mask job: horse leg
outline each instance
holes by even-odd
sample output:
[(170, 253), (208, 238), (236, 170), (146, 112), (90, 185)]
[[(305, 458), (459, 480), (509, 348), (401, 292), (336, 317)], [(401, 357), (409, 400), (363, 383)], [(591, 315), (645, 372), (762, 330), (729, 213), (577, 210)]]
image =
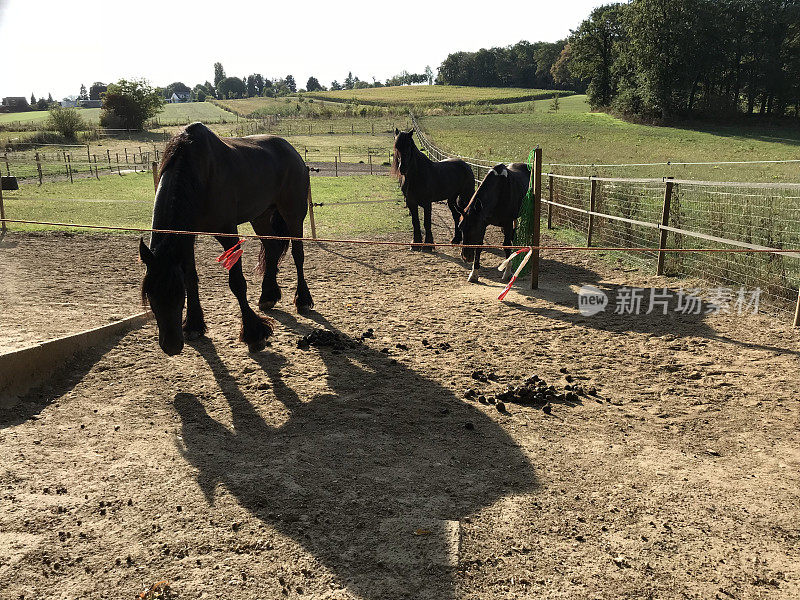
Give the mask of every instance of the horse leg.
[(314, 303), (304, 276), (304, 249), (302, 240), (292, 240), (292, 255), (296, 266), (298, 283), (294, 301), (298, 312), (303, 313), (313, 309)]
[[(418, 210), (419, 208), (418, 204), (409, 202), (408, 205), (409, 211), (411, 215), (413, 231), (413, 243), (422, 243), (422, 236), (420, 227), (419, 214)], [(421, 250), (421, 246), (411, 246), (411, 249), (417, 251)]]
[(459, 223), (461, 215), (457, 205), (457, 201), (458, 195), (457, 195), (447, 199), (448, 206), (451, 212), (454, 222), (454, 236), (451, 241), (451, 243), (456, 244), (461, 243), (462, 239), (462, 233), (459, 227)]
[[(513, 242), (515, 231), (513, 223), (503, 227), (504, 238), (503, 245), (506, 246), (510, 246)], [(503, 283), (509, 281), (513, 275), (513, 269), (512, 264), (510, 261), (506, 266), (502, 278)], [(504, 251), (506, 259), (510, 256), (512, 252), (510, 249), (506, 248)]]
[(195, 340), (203, 336), (207, 332), (207, 328), (204, 318), (203, 312), (200, 304), (198, 286), (198, 277), (196, 269), (194, 250), (194, 236), (192, 239), (192, 251), (187, 254), (183, 265), (184, 277), (187, 299), (187, 305), (186, 316), (183, 325), (184, 334), (187, 340)]
[(468, 278), (469, 283), (478, 283), (479, 279), (478, 276), (478, 272), (480, 268), (480, 259), (481, 249), (476, 247), (474, 255), (473, 266)]
[[(288, 248), (288, 241), (268, 239), (261, 239), (262, 247), (259, 268), (263, 269), (262, 290), (258, 305), (260, 310), (265, 311), (272, 309), (282, 296), (280, 287), (277, 282), (278, 264)], [(282, 218), (278, 213), (272, 212), (251, 223), (257, 235), (286, 235), (288, 231)]]
[[(250, 352), (257, 352), (266, 347), (266, 339), (274, 332), (270, 320), (258, 316), (249, 305), (247, 301), (247, 285), (242, 269), (242, 261), (240, 260), (229, 270), (229, 286), (240, 306), (242, 317), (242, 328), (240, 334), (240, 341), (247, 343)], [(235, 245), (237, 240), (230, 237), (217, 238), (226, 251)]]
[[(432, 230), (432, 203), (429, 203), (423, 206), (425, 237), (425, 244), (433, 244), (434, 240)], [(424, 246), (420, 249), (425, 252), (435, 252), (434, 248), (430, 246)]]

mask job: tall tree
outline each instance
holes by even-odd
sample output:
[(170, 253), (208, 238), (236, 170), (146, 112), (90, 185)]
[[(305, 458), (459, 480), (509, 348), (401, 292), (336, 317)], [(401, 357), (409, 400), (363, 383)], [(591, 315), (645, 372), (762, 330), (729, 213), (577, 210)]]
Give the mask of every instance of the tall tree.
[(626, 34), (622, 17), (628, 5), (610, 4), (595, 8), (588, 18), (581, 23), (577, 30), (573, 31), (570, 40), (571, 56), (569, 66), (571, 73), (590, 82), (587, 91), (590, 105), (594, 107), (610, 106), (617, 89), (618, 77), (615, 67), (620, 51), (620, 47), (625, 38)]
[(214, 84), (215, 88), (219, 87), (221, 81), (225, 79), (226, 77), (224, 69), (220, 62), (216, 62), (213, 66), (214, 70)]
[(89, 96), (88, 95), (86, 86), (83, 84), (81, 84), (78, 99), (81, 100), (89, 100)]
[(316, 77), (310, 76), (307, 81), (306, 90), (310, 92), (323, 90), (323, 88)]

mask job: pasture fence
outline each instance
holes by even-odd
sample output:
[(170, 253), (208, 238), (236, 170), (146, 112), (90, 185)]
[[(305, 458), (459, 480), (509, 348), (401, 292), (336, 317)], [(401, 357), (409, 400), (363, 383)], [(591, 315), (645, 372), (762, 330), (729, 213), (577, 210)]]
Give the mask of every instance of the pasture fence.
[[(548, 211), (541, 218), (554, 233), (560, 230), (573, 242), (579, 240), (588, 247), (601, 246), (638, 250), (625, 254), (625, 258), (640, 267), (653, 268), (656, 274), (696, 278), (721, 285), (721, 293), (732, 293), (732, 288), (759, 288), (766, 303), (783, 312), (790, 311), (794, 301), (794, 325), (800, 325), (800, 253), (784, 250), (800, 248), (800, 183), (759, 183), (662, 178), (635, 178), (568, 175), (550, 172), (543, 176), (547, 181), (545, 196), (542, 200)], [(420, 142), (433, 159), (461, 158), (474, 168), (477, 182), (496, 163), (458, 155), (439, 148), (424, 133), (416, 119), (412, 117)], [(702, 251), (726, 247), (742, 249), (737, 252)], [(551, 164), (555, 166), (588, 167), (584, 165)]]

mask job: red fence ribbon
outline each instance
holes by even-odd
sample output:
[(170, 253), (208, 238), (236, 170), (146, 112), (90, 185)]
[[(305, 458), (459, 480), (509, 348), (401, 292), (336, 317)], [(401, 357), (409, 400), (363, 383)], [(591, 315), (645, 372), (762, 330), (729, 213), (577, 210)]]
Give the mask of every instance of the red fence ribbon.
[(216, 258), (216, 262), (221, 263), (223, 267), (229, 271), (240, 259), (243, 253), (243, 251), (241, 247), (245, 241), (243, 237), (232, 247), (224, 251), (221, 255)]

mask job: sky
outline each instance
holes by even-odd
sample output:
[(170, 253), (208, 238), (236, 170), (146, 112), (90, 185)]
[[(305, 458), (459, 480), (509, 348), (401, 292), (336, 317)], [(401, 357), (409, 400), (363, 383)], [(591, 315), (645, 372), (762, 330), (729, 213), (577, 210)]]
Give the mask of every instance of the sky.
[(600, 2), (593, 0), (530, 1), (510, 4), (405, 0), (301, 2), (206, 1), (138, 0), (134, 2), (88, 0), (0, 0), (0, 85), (0, 96), (52, 96), (56, 99), (78, 94), (81, 83), (89, 87), (95, 80), (107, 83), (123, 78), (145, 78), (158, 87), (180, 80), (190, 86), (213, 79), (213, 62), (221, 61), (227, 75), (240, 77), (257, 72), (271, 79), (292, 74), (301, 88), (312, 74), (326, 87), (335, 79), (341, 83), (350, 71), (364, 81), (383, 80), (404, 70), (422, 73), (428, 64), (435, 70), (450, 52), (513, 44), (521, 40), (550, 42), (566, 37)]

